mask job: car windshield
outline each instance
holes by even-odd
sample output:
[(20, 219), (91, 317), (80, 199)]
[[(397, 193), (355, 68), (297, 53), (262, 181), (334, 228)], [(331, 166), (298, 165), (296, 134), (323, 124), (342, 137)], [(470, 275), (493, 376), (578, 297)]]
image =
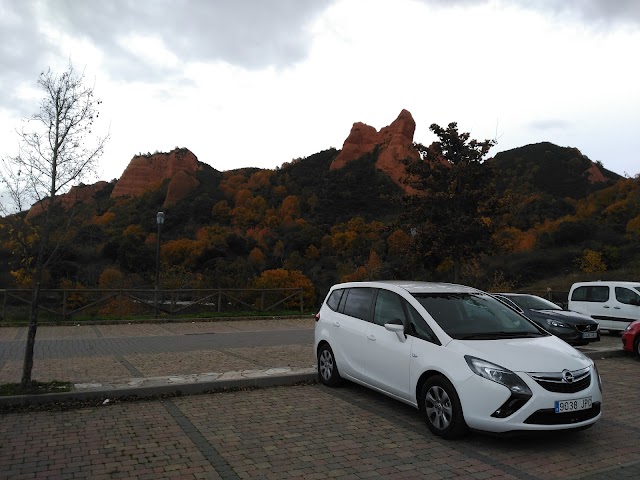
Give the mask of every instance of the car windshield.
[(543, 298), (531, 295), (506, 295), (504, 296), (523, 309), (540, 310), (562, 310), (561, 307)]
[(417, 293), (413, 295), (446, 333), (450, 336), (457, 339), (483, 339), (516, 338), (543, 336), (547, 335), (529, 321), (504, 304), (489, 295), (472, 293), (449, 293), (429, 294)]

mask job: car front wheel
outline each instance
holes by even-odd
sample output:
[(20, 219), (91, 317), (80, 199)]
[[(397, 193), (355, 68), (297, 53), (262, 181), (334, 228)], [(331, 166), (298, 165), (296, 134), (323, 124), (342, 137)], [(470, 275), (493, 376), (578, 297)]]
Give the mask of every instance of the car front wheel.
[(640, 334), (638, 334), (635, 339), (634, 342), (634, 352), (636, 356), (640, 358)]
[(318, 372), (321, 382), (325, 385), (331, 387), (337, 386), (342, 382), (342, 378), (340, 376), (332, 349), (326, 343), (319, 348), (318, 355)]
[(430, 378), (423, 387), (421, 396), (427, 425), (430, 431), (436, 436), (447, 439), (454, 439), (463, 436), (469, 430), (464, 420), (462, 409), (459, 398), (455, 389), (451, 383), (442, 375), (437, 375)]

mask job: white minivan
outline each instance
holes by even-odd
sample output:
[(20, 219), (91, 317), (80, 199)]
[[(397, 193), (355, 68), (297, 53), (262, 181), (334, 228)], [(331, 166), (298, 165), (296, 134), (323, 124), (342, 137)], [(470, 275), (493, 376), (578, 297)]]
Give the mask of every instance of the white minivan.
[(600, 377), (592, 360), (496, 298), (474, 288), (453, 284), (403, 281), (354, 282), (335, 285), (329, 291), (316, 317), (314, 344), (320, 381), (327, 386), (336, 386), (345, 378), (411, 405), (424, 412), (428, 428), (436, 435), (445, 438), (457, 438), (470, 429), (497, 432), (559, 430), (577, 430), (591, 427), (601, 416), (602, 395)]
[(601, 329), (613, 331), (623, 331), (632, 322), (640, 319), (640, 282), (607, 281), (575, 282), (570, 289), (568, 301), (568, 309), (577, 312), (590, 316), (599, 323)]

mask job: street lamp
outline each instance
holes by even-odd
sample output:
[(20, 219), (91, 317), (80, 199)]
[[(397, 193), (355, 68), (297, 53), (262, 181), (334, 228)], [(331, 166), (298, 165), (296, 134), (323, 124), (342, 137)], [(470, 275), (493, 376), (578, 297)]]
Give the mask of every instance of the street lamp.
[(158, 295), (160, 283), (159, 280), (160, 252), (160, 245), (161, 229), (163, 224), (165, 220), (165, 213), (161, 211), (157, 212), (156, 219), (158, 232), (157, 230), (156, 264), (155, 287), (155, 299), (156, 315), (158, 310)]

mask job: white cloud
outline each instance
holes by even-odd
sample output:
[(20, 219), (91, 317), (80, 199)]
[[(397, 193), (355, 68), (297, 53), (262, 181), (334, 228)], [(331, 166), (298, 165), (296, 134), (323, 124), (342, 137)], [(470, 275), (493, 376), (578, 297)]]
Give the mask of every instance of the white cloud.
[(248, 166), (267, 168), (332, 147), (340, 148), (353, 123), (360, 120), (379, 129), (388, 124), (406, 107), (417, 121), (416, 141), (430, 143), (429, 124), (457, 121), (461, 129), (480, 139), (499, 137), (498, 151), (544, 140), (575, 147), (615, 172), (637, 174), (638, 130), (640, 123), (640, 69), (634, 61), (640, 42), (638, 10), (635, 2), (566, 1), (560, 9), (555, 2), (494, 1), (472, 0), (453, 2), (411, 0), (261, 1), (215, 1), (194, 0), (142, 2), (119, 0), (95, 3), (0, 0), (0, 26), (20, 40), (21, 48), (0, 47), (0, 61), (10, 66), (0, 82), (11, 94), (0, 99), (0, 130), (5, 131), (38, 106), (29, 100), (39, 72), (48, 66), (64, 68), (70, 58), (78, 69), (86, 66), (86, 74), (102, 101), (101, 128), (110, 128), (111, 138), (102, 161), (102, 179), (118, 178), (134, 154), (186, 147), (219, 171)]

